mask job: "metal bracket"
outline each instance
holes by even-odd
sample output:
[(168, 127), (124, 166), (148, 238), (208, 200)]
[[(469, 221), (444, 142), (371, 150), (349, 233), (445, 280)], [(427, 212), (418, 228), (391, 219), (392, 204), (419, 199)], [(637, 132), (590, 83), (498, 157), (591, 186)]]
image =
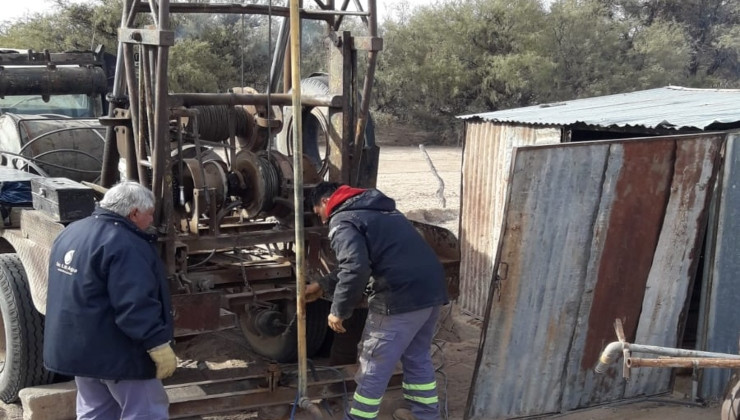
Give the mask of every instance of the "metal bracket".
[(174, 31), (170, 31), (151, 29), (152, 30), (144, 29), (119, 28), (119, 38), (121, 42), (133, 44), (141, 44), (157, 46), (173, 46), (175, 38)]

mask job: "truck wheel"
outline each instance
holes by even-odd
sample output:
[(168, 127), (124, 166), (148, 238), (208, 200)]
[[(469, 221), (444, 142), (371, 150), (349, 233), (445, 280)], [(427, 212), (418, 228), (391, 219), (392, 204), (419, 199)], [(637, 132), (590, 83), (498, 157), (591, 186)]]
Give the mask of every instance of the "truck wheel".
[(0, 254), (0, 400), (8, 404), (17, 400), (20, 389), (30, 386), (49, 384), (54, 375), (43, 368), (43, 337), (44, 317), (34, 308), (25, 271), (20, 260), (16, 254)]
[[(293, 362), (297, 360), (298, 353), (297, 344), (297, 320), (294, 311), (286, 311), (287, 304), (283, 304), (280, 310), (263, 306), (248, 306), (245, 313), (241, 314), (239, 318), (241, 330), (249, 345), (257, 354), (278, 362)], [(330, 308), (330, 302), (319, 300), (306, 305), (306, 332), (307, 356), (310, 357), (318, 351), (324, 340), (327, 329), (327, 318)]]

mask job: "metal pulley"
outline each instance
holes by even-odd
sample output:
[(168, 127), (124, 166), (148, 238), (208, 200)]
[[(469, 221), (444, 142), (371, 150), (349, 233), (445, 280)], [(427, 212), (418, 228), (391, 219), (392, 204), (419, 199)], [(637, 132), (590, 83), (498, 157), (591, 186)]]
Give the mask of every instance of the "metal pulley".
[(266, 155), (258, 154), (248, 150), (242, 150), (237, 153), (233, 167), (233, 172), (239, 180), (238, 184), (230, 193), (241, 198), (243, 211), (248, 218), (253, 218), (265, 214), (272, 209), (275, 203), (275, 199), (280, 193), (280, 181), (277, 170), (269, 161)]
[[(281, 108), (278, 106), (270, 106), (268, 112), (268, 107), (263, 105), (246, 105), (235, 107), (242, 110), (247, 115), (248, 121), (248, 130), (241, 132), (237, 132), (237, 138), (240, 148), (256, 152), (267, 149), (269, 137), (281, 131), (283, 125)], [(235, 87), (230, 90), (238, 94), (258, 94), (259, 92), (250, 87)]]
[(175, 165), (174, 170), (175, 190), (183, 192), (182, 197), (178, 195), (174, 202), (175, 210), (180, 212), (189, 217), (195, 215), (207, 214), (211, 205), (215, 206), (215, 210), (221, 210), (227, 198), (227, 170), (225, 162), (218, 159), (205, 160), (201, 166), (197, 159), (185, 158), (183, 162), (183, 173), (180, 173), (179, 166)]
[[(230, 195), (240, 197), (242, 201), (242, 207), (247, 217), (252, 218), (260, 216), (274, 216), (280, 218), (286, 217), (293, 213), (292, 196), (295, 184), (293, 173), (293, 166), (291, 158), (275, 151), (255, 153), (247, 150), (241, 150), (236, 156), (232, 174), (238, 182), (230, 182)], [(309, 156), (304, 156), (304, 183), (313, 184), (320, 182), (321, 178), (313, 165), (309, 164), (310, 160)]]

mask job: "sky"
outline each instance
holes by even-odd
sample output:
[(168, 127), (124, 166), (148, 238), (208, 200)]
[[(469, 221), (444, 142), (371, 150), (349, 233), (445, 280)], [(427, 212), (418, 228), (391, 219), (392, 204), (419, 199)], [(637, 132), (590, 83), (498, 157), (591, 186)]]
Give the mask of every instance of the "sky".
[[(2, 0), (3, 5), (0, 9), (0, 21), (14, 21), (28, 14), (33, 14), (51, 9), (55, 4), (49, 0)], [(398, 4), (398, 0), (377, 0), (378, 8), (378, 13), (381, 21), (389, 12), (389, 6), (393, 4)], [(411, 6), (423, 4), (429, 4), (430, 0), (404, 0)], [(274, 4), (287, 4), (287, 0), (275, 0)], [(82, 3), (88, 2), (91, 0), (72, 0), (73, 2)], [(233, 0), (237, 4), (240, 0)], [(363, 1), (363, 5), (368, 4)]]

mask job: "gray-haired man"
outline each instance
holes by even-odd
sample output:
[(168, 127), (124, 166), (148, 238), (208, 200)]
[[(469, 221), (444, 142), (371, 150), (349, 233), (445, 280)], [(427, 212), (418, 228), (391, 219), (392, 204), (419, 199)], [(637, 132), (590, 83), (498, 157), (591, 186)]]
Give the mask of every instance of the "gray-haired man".
[(124, 182), (109, 189), (91, 216), (71, 224), (60, 233), (53, 245), (51, 251), (44, 345), (44, 360), (47, 370), (75, 377), (77, 388), (77, 419), (168, 419), (168, 399), (160, 379), (172, 376), (176, 367), (176, 357), (170, 345), (173, 335), (170, 297), (164, 268), (155, 248), (156, 236), (147, 232), (153, 220), (154, 198), (153, 193), (136, 182)]

